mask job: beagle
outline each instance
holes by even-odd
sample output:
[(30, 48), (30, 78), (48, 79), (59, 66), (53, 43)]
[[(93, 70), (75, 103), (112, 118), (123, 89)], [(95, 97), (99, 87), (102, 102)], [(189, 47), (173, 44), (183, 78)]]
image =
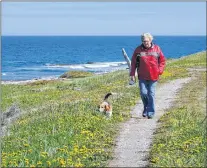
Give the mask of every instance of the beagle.
[(100, 105), (99, 110), (100, 112), (106, 114), (106, 115), (109, 119), (112, 115), (112, 106), (107, 100), (110, 95), (112, 95), (112, 93), (109, 93), (105, 95), (104, 100)]

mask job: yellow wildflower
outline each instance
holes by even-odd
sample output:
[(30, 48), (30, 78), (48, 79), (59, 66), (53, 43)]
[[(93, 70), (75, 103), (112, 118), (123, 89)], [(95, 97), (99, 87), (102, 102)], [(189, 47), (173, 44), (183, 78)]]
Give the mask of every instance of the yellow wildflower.
[(74, 167), (83, 167), (84, 165), (80, 163), (78, 163), (74, 165), (76, 166)]
[(29, 159), (25, 159), (26, 166), (27, 165), (29, 164)]
[(61, 166), (65, 166), (66, 165), (66, 161), (65, 160), (61, 158), (59, 161), (61, 165)]
[(39, 161), (38, 160), (37, 165), (42, 165), (42, 163), (43, 162)]
[(28, 144), (24, 144), (25, 147), (28, 147), (30, 145)]
[(51, 162), (49, 161), (47, 161), (48, 166), (50, 167), (51, 166)]
[(28, 152), (31, 153), (32, 151), (32, 149), (29, 149)]

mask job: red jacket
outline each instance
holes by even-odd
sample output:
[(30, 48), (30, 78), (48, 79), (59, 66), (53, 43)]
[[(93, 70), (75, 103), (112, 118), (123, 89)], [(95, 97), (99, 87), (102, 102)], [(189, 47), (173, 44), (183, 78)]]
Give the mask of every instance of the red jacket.
[(158, 80), (160, 75), (163, 73), (165, 65), (165, 58), (159, 46), (152, 44), (152, 46), (151, 47), (147, 49), (142, 45), (136, 48), (132, 57), (131, 64), (131, 69), (130, 76), (135, 76), (135, 71), (137, 68), (138, 77), (139, 79), (146, 80)]

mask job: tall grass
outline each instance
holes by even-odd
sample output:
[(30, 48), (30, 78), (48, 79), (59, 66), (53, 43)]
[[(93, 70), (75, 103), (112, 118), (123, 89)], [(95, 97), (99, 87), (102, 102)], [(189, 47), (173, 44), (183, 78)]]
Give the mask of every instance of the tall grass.
[[(130, 117), (129, 113), (131, 109), (136, 103), (139, 98), (139, 92), (137, 86), (128, 87), (128, 72), (127, 71), (119, 71), (99, 76), (88, 77), (83, 79), (78, 79), (59, 81), (53, 81), (37, 82), (25, 85), (2, 85), (2, 100), (1, 105), (3, 112), (14, 103), (19, 106), (24, 114), (8, 128), (6, 135), (2, 139), (2, 167), (44, 167), (48, 166), (85, 167), (90, 167), (105, 166), (108, 159), (110, 158), (115, 136), (118, 131), (117, 125)], [(169, 63), (164, 74), (161, 77), (160, 82), (166, 82), (173, 79), (188, 76), (187, 69), (190, 65), (186, 56), (187, 61), (180, 60)], [(108, 99), (113, 105), (113, 117), (109, 120), (98, 112), (98, 106), (103, 99), (104, 95), (109, 92), (116, 93)], [(205, 58), (205, 53), (201, 53), (191, 56), (194, 58), (190, 61), (192, 64), (197, 60), (196, 66), (203, 66), (203, 58)], [(184, 68), (183, 64), (187, 63)], [(182, 65), (179, 62), (183, 61)], [(177, 66), (177, 68), (172, 67)]]

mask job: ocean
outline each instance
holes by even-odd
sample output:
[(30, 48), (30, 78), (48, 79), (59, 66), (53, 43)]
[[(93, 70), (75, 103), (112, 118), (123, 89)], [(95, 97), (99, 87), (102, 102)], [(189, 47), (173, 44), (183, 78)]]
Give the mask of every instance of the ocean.
[[(135, 48), (141, 43), (140, 36), (2, 36), (1, 39), (2, 44), (1, 49), (1, 70), (2, 74), (1, 79), (3, 81), (20, 81), (36, 79), (55, 78), (59, 77), (62, 74), (67, 71), (79, 70), (84, 71), (89, 71), (95, 73), (105, 73), (121, 69), (126, 69), (127, 65), (122, 53), (122, 48), (124, 48), (129, 57), (131, 57)], [(166, 58), (177, 58), (198, 52), (206, 50), (206, 36), (154, 36), (154, 43), (160, 46)]]

